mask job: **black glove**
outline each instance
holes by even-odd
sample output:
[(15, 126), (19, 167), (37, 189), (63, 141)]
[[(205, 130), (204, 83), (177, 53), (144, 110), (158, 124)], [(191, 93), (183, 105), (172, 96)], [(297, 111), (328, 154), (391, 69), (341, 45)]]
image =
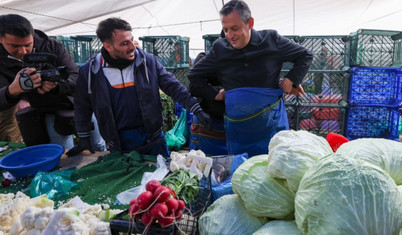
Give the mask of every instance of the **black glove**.
[(90, 137), (80, 137), (79, 140), (78, 145), (69, 150), (66, 154), (69, 156), (73, 156), (78, 154), (85, 150), (89, 150), (92, 154), (95, 153), (93, 149), (90, 141)]
[(212, 130), (213, 126), (212, 121), (209, 115), (203, 111), (202, 110), (195, 113), (195, 114), (198, 119), (200, 122), (200, 123), (204, 125), (206, 129), (211, 130)]

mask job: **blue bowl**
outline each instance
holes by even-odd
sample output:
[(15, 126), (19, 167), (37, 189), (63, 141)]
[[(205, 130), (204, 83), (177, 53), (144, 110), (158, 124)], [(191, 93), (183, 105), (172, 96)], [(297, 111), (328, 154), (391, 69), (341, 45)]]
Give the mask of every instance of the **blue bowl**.
[(65, 150), (62, 145), (54, 144), (45, 144), (41, 145), (38, 145), (25, 148), (9, 154), (0, 160), (0, 168), (4, 169), (11, 173), (15, 177), (19, 177), (34, 176), (37, 172), (42, 171), (46, 172), (51, 170), (58, 166), (61, 157)]

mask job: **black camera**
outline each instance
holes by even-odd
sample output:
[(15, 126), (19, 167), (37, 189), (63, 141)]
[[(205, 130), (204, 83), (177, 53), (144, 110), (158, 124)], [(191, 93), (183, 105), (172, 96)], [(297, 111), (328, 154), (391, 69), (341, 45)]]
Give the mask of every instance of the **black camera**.
[(57, 59), (55, 54), (47, 53), (28, 53), (23, 56), (23, 60), (24, 66), (30, 67), (34, 67), (37, 69), (37, 73), (41, 74), (41, 80), (43, 81), (58, 82), (65, 83), (69, 75), (67, 71), (65, 66), (60, 66), (54, 69), (45, 70), (41, 70), (46, 66), (46, 63), (50, 63)]

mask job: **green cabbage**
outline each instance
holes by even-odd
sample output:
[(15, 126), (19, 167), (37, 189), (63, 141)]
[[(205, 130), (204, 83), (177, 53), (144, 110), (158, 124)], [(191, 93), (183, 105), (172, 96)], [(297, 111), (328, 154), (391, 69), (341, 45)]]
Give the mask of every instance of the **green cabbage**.
[(345, 143), (341, 145), (337, 152), (348, 156), (353, 157), (364, 160), (377, 166), (388, 172), (398, 186), (402, 184), (402, 143), (390, 140), (377, 138), (361, 138), (363, 139), (358, 139)]
[(402, 198), (397, 186), (389, 174), (380, 168), (374, 165), (364, 161), (339, 154), (333, 154), (318, 160), (305, 174), (301, 182), (295, 198), (295, 211), (296, 223), (303, 234), (346, 234), (350, 235), (354, 234), (358, 235), (365, 234), (382, 235), (398, 234), (402, 220)]
[(288, 188), (285, 180), (279, 179), (275, 179), (269, 176), (267, 170), (268, 160), (268, 155), (258, 155), (249, 159), (237, 168), (232, 177), (232, 188), (241, 198), (247, 211), (251, 214), (258, 217), (266, 217), (278, 219), (294, 219), (294, 201), (295, 193), (291, 192)]
[(244, 207), (238, 195), (234, 194), (226, 195), (216, 200), (199, 219), (198, 226), (201, 235), (207, 235), (237, 234), (251, 234), (257, 230), (264, 225), (267, 221), (267, 219), (255, 217), (248, 213)]
[(275, 178), (284, 179), (287, 181), (289, 189), (296, 193), (300, 181), (304, 174), (315, 161), (320, 158), (333, 153), (333, 152), (329, 144), (324, 138), (303, 130), (297, 131), (290, 130), (286, 131), (281, 131), (274, 135), (269, 144), (268, 172), (271, 177)]
[(274, 221), (271, 221), (266, 224), (251, 235), (301, 235), (301, 233), (298, 229), (296, 223), (292, 221), (287, 221), (278, 220)]

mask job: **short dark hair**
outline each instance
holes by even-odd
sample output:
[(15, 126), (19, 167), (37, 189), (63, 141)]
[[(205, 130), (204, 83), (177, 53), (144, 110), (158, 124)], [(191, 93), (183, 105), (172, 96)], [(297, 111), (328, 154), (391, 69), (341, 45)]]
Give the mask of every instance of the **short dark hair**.
[(8, 14), (6, 15), (0, 15), (0, 36), (3, 37), (7, 34), (23, 38), (34, 34), (34, 30), (32, 25), (29, 20), (24, 17), (20, 15), (14, 14)]
[(226, 16), (230, 14), (234, 11), (237, 11), (242, 21), (246, 23), (246, 25), (251, 17), (251, 12), (248, 6), (244, 1), (240, 0), (231, 0), (224, 5), (220, 11), (220, 15), (222, 16)]
[(132, 31), (130, 24), (126, 21), (119, 18), (112, 17), (104, 20), (99, 23), (97, 28), (96, 33), (101, 42), (107, 41), (108, 40), (112, 40), (114, 30)]

